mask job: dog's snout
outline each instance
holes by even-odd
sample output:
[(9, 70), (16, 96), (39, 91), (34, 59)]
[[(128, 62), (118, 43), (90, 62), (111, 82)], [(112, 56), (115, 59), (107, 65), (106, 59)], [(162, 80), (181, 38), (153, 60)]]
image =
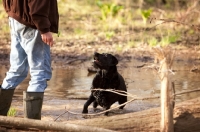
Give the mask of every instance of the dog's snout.
[(100, 53), (96, 52), (95, 51), (94, 56), (98, 56), (99, 54)]
[(94, 54), (94, 60), (98, 60), (98, 57), (100, 54), (96, 52)]
[(98, 60), (99, 59), (95, 56), (94, 55), (94, 60)]

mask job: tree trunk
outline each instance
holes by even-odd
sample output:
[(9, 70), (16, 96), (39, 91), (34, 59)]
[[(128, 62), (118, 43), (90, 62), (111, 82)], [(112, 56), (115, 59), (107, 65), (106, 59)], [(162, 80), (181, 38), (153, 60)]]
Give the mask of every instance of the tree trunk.
[[(161, 117), (160, 108), (151, 108), (153, 109), (146, 110), (139, 112), (124, 114), (108, 117), (102, 117), (84, 120), (68, 121), (67, 122), (75, 124), (91, 126), (99, 127), (113, 130), (118, 131), (130, 132), (137, 131), (149, 132), (149, 131), (153, 132), (154, 131), (160, 131), (160, 121)], [(181, 103), (176, 106), (174, 110), (174, 130), (175, 132), (179, 132), (200, 131), (200, 113), (200, 98), (195, 99), (184, 102)]]
[(172, 95), (172, 84), (170, 80), (169, 73), (170, 68), (169, 65), (166, 60), (168, 59), (163, 59), (160, 67), (161, 85), (161, 125), (160, 131), (163, 132), (174, 132), (174, 129), (173, 124), (174, 126), (173, 119), (173, 104), (171, 99)]
[(55, 122), (50, 122), (38, 120), (27, 119), (21, 118), (12, 117), (0, 116), (0, 123), (1, 127), (2, 125), (6, 127), (6, 126), (15, 128), (28, 129), (34, 128), (35, 129), (43, 130), (60, 131), (81, 132), (112, 132), (112, 130), (108, 130), (101, 128), (94, 127), (88, 126), (79, 125), (71, 124), (64, 124), (60, 122), (59, 123)]

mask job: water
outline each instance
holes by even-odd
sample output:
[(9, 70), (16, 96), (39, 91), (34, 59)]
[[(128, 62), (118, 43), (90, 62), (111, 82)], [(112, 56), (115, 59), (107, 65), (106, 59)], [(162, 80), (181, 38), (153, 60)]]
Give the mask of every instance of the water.
[[(93, 77), (96, 75), (94, 74), (88, 74), (87, 68), (90, 66), (90, 62), (86, 62), (86, 65), (75, 69), (69, 69), (64, 67), (58, 68), (54, 68), (53, 73), (53, 77), (48, 83), (48, 87), (45, 92), (45, 95), (53, 98), (72, 99), (86, 99), (90, 94), (90, 89)], [(128, 88), (128, 92), (138, 97), (147, 97), (158, 96), (160, 93), (160, 80), (158, 76), (157, 71), (149, 67), (137, 68), (135, 67), (141, 65), (145, 63), (134, 60), (130, 62), (123, 62), (119, 63), (119, 67), (118, 70), (122, 75), (125, 79)], [(200, 84), (200, 74), (198, 73), (190, 72), (190, 69), (194, 66), (187, 63), (180, 61), (173, 64), (173, 70), (175, 70), (174, 75), (171, 75), (171, 79), (175, 84), (176, 93), (187, 90), (193, 90), (199, 88)], [(30, 77), (30, 75), (15, 89), (15, 96), (22, 96), (22, 92), (27, 88)], [(176, 102), (180, 102), (186, 100), (198, 97), (200, 92), (194, 92), (185, 94), (176, 97)], [(5, 76), (5, 74), (9, 67), (4, 66), (0, 66), (0, 76), (1, 82)], [(160, 99), (155, 99), (153, 100), (147, 100), (151, 103), (158, 103)]]

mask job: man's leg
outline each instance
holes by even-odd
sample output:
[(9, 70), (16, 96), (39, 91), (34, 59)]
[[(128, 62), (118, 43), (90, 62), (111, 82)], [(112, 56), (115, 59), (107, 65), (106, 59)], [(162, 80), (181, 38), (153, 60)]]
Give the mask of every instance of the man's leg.
[(26, 93), (25, 91), (23, 95), (24, 97), (24, 117), (26, 118), (37, 119), (41, 119), (41, 112), (44, 92), (47, 86), (47, 80), (50, 80), (51, 76), (52, 76), (51, 65), (50, 51), (50, 47), (42, 41), (41, 36), (41, 35), (38, 30), (33, 29), (29, 27), (25, 27), (24, 32), (21, 32), (21, 36), (23, 36), (23, 46), (28, 57), (28, 62), (30, 70), (31, 79), (29, 83), (29, 86)]
[(7, 72), (2, 84), (0, 87), (1, 90), (0, 95), (0, 115), (2, 115), (6, 116), (11, 104), (13, 95), (14, 94), (14, 90), (18, 84), (22, 82), (27, 76), (28, 70), (28, 63), (26, 54), (23, 49), (20, 43), (21, 43), (21, 40), (19, 35), (18, 32), (21, 28), (20, 26), (15, 24), (14, 20), (11, 18), (9, 18), (9, 23), (11, 30), (11, 43), (10, 62), (10, 68), (8, 72)]
[[(52, 74), (51, 63), (50, 51), (50, 47), (42, 41), (41, 36), (41, 35), (38, 30), (33, 29), (29, 28), (28, 27), (27, 31), (32, 32), (32, 30), (34, 31), (34, 35), (33, 38), (24, 41), (25, 48), (24, 48), (28, 57), (28, 61), (30, 70), (31, 79), (29, 83), (29, 86), (27, 90), (29, 92), (44, 92), (47, 86), (47, 81), (51, 79)], [(31, 33), (27, 33), (28, 35)], [(26, 37), (28, 36), (23, 36)]]

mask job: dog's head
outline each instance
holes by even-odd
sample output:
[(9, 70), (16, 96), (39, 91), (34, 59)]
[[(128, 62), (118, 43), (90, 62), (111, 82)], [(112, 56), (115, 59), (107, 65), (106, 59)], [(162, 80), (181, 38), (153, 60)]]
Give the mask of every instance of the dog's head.
[(118, 62), (117, 58), (110, 54), (102, 53), (102, 54), (95, 52), (94, 55), (94, 67), (97, 68), (103, 69), (107, 69), (112, 66), (116, 66), (118, 63)]

